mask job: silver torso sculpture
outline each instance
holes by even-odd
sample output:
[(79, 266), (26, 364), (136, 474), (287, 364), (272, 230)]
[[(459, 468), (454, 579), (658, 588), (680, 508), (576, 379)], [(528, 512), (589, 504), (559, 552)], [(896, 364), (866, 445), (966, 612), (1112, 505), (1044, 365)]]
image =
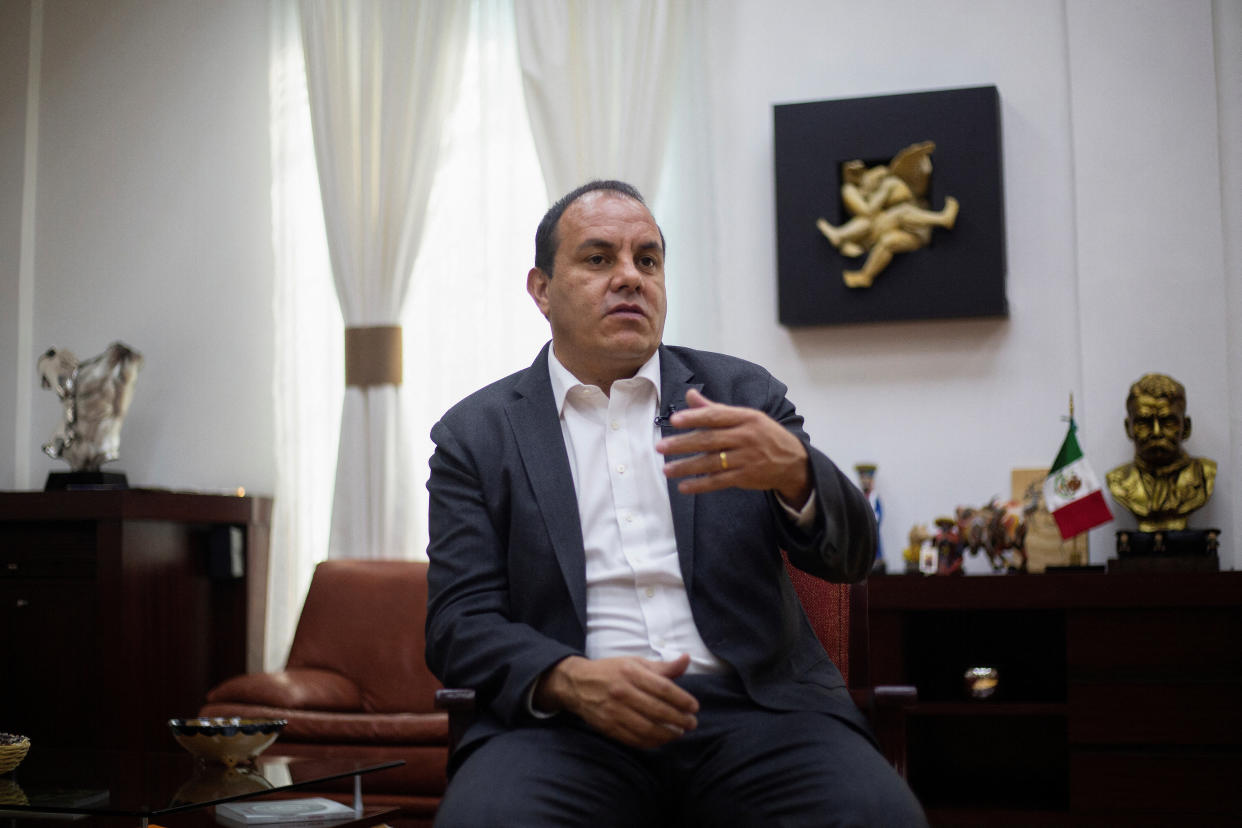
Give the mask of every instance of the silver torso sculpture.
[(131, 401), (137, 374), (143, 363), (142, 355), (119, 342), (114, 342), (101, 354), (80, 363), (71, 351), (52, 347), (40, 357), (37, 364), (42, 386), (54, 390), (64, 405), (63, 418), (59, 428), (42, 448), (48, 456), (65, 460), (73, 471), (99, 471), (101, 464), (118, 458), (121, 427)]

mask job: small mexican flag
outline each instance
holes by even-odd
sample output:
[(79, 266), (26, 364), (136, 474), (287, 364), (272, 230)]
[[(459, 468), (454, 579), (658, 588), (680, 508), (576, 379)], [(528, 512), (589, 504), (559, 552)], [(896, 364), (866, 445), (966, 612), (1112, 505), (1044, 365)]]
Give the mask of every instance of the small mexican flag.
[(1106, 502), (1098, 479), (1086, 460), (1076, 438), (1076, 425), (1071, 415), (1067, 434), (1043, 486), (1045, 504), (1057, 523), (1063, 541), (1113, 519)]

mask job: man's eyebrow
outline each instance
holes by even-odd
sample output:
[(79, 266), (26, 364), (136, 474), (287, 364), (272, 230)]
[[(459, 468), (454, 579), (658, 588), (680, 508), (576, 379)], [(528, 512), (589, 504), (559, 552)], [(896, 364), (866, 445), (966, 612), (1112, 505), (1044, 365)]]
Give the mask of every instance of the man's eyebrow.
[(616, 249), (617, 245), (609, 240), (596, 238), (589, 238), (578, 244), (577, 251), (583, 251), (594, 248), (602, 248), (610, 250)]
[[(612, 251), (619, 249), (619, 245), (609, 240), (598, 238), (588, 238), (580, 243), (576, 249), (578, 252), (582, 252), (593, 249), (602, 249)], [(641, 243), (637, 246), (637, 250), (642, 251), (656, 250), (663, 253), (663, 246), (658, 239), (654, 239)]]

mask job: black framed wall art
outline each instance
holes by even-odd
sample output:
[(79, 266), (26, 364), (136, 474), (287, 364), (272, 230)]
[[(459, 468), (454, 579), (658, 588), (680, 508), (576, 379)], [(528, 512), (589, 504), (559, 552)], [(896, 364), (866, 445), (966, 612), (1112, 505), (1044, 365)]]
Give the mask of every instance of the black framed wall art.
[(968, 88), (779, 105), (774, 106), (774, 146), (779, 322), (790, 327), (907, 320), (1007, 316), (1006, 264), (999, 94), (994, 85)]

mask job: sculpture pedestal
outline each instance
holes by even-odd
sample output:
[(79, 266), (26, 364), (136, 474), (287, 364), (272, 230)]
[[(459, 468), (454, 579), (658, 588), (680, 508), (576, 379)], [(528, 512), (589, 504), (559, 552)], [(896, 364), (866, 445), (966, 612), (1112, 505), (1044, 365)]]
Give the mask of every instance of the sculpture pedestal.
[(123, 472), (85, 471), (76, 472), (50, 472), (43, 491), (92, 490), (105, 490), (128, 489), (127, 477)]
[(1158, 572), (1181, 571), (1219, 571), (1218, 551), (1220, 530), (1213, 528), (1197, 530), (1173, 530), (1150, 532), (1143, 532), (1135, 530), (1120, 530), (1116, 532), (1116, 549), (1118, 557), (1108, 561), (1108, 571), (1135, 571)]

